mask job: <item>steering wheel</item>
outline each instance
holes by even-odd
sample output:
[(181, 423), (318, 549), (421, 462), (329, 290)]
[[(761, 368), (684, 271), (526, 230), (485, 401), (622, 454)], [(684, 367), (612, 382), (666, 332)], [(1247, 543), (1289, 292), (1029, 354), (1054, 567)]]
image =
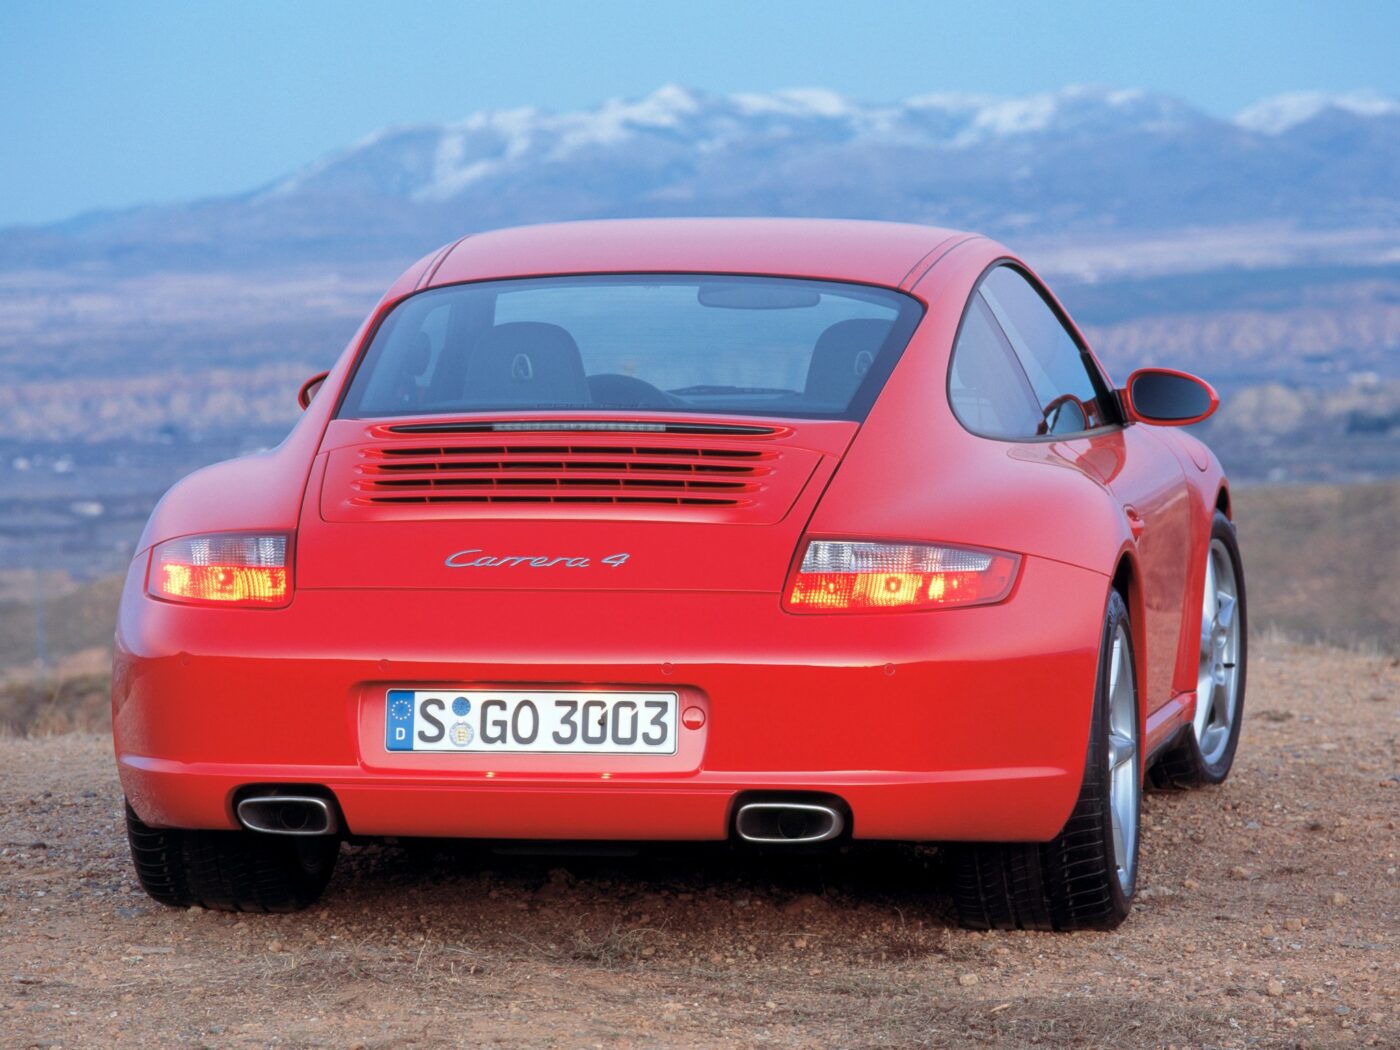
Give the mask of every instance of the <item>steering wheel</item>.
[(645, 409), (669, 409), (676, 405), (677, 401), (659, 388), (650, 383), (635, 377), (613, 373), (604, 373), (587, 377), (591, 399), (599, 406)]
[(1073, 394), (1066, 393), (1056, 397), (1045, 407), (1043, 420), (1037, 427), (1037, 435), (1054, 434), (1061, 417), (1064, 406), (1073, 404), (1080, 416), (1080, 425), (1073, 429), (1078, 430), (1087, 429), (1089, 416), (1085, 403)]

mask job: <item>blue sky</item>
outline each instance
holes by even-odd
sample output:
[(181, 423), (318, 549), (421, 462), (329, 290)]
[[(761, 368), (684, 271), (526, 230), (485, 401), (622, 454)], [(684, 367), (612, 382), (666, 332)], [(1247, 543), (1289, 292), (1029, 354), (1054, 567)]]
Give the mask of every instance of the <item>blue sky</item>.
[(818, 86), (873, 103), (944, 90), (1017, 95), (1086, 82), (1166, 91), (1217, 115), (1230, 115), (1257, 98), (1288, 91), (1372, 88), (1400, 96), (1400, 3), (1384, 0), (1325, 2), (1237, 0), (1119, 3), (1078, 0), (978, 3), (688, 0), (473, 3), (294, 0), (211, 3), (2, 0), (0, 21), (0, 225), (45, 222), (93, 209), (233, 193), (259, 185), (387, 124), (459, 118), (477, 109), (531, 105), (549, 109), (582, 108), (616, 96), (639, 97), (670, 81), (714, 92)]

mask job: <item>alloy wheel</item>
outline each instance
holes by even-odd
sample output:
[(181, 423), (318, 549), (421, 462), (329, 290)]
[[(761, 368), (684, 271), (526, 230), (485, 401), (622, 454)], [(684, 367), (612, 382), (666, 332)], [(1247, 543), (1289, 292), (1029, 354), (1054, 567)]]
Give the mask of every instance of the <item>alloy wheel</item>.
[(1207, 557), (1204, 589), (1196, 711), (1193, 722), (1195, 736), (1203, 761), (1212, 767), (1221, 760), (1229, 743), (1238, 705), (1238, 660), (1240, 649), (1240, 630), (1238, 612), (1238, 584), (1231, 556), (1221, 539), (1213, 539)]
[(1136, 844), (1140, 807), (1141, 781), (1138, 766), (1138, 714), (1137, 693), (1131, 656), (1131, 640), (1124, 625), (1119, 623), (1114, 632), (1109, 661), (1108, 699), (1109, 703), (1109, 797), (1115, 865), (1118, 879), (1125, 894), (1132, 894), (1135, 879)]

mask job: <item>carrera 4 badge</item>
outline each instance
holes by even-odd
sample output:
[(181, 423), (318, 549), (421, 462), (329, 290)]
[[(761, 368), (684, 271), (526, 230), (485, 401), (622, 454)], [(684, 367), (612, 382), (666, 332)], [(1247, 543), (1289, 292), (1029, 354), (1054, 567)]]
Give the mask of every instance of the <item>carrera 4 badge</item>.
[[(465, 549), (449, 555), (445, 560), (445, 566), (452, 568), (478, 568), (521, 567), (540, 568), (558, 566), (569, 568), (584, 568), (594, 565), (594, 558), (583, 556), (519, 555), (495, 556), (478, 549)], [(630, 553), (617, 553), (598, 558), (597, 563), (615, 568), (624, 565), (630, 557)]]

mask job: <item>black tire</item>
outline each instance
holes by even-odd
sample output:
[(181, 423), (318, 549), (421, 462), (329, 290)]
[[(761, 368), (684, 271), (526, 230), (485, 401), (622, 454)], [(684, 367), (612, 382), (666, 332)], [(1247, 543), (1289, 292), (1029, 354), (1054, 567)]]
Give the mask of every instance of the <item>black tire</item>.
[(241, 831), (158, 829), (146, 826), (127, 804), (126, 825), (132, 858), (141, 887), (157, 902), (176, 907), (198, 905), (212, 910), (256, 912), (292, 912), (306, 907), (321, 897), (335, 866), (339, 845), (337, 837), (284, 837)]
[[(1127, 605), (1115, 590), (1108, 599), (1082, 785), (1074, 808), (1059, 836), (1047, 843), (966, 843), (951, 848), (955, 902), (962, 924), (973, 929), (1079, 930), (1116, 928), (1130, 912), (1136, 874), (1140, 833), (1133, 834), (1128, 860), (1126, 889), (1119, 877), (1113, 842), (1108, 753), (1110, 728), (1108, 687), (1112, 642), (1120, 623), (1132, 640)], [(1129, 644), (1126, 663), (1131, 671), (1134, 704), (1138, 696), (1135, 660)], [(1137, 741), (1141, 740), (1140, 720), (1137, 716)], [(1140, 819), (1140, 790), (1135, 804)], [(1140, 748), (1133, 761), (1140, 765)]]
[(1239, 620), (1238, 654), (1234, 667), (1237, 677), (1234, 713), (1223, 753), (1210, 763), (1203, 753), (1193, 725), (1185, 727), (1173, 744), (1165, 750), (1149, 772), (1152, 784), (1159, 788), (1188, 788), (1223, 782), (1230, 773), (1238, 746), (1243, 717), (1247, 669), (1248, 634), (1247, 605), (1243, 568), (1234, 525), (1222, 512), (1216, 510), (1212, 523), (1210, 542), (1220, 541), (1232, 563), (1237, 591), (1236, 614)]

